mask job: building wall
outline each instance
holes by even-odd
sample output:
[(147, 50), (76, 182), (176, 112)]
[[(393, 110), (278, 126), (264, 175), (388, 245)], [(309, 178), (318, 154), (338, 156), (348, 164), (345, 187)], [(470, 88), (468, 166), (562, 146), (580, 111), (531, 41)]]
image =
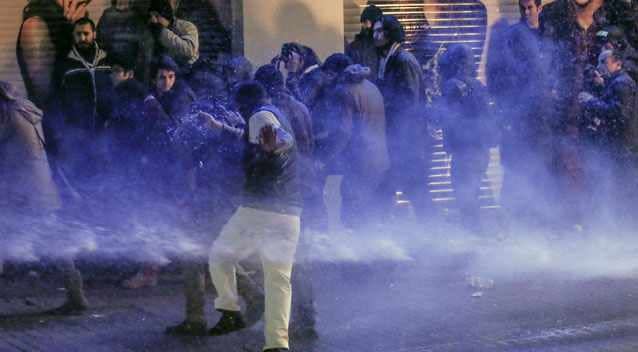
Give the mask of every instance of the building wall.
[(243, 0), (243, 23), (244, 55), (257, 66), (268, 63), (278, 52), (283, 43), (294, 41), (310, 46), (315, 50), (322, 60), (332, 53), (337, 52), (343, 52), (344, 32), (344, 9), (343, 0)]

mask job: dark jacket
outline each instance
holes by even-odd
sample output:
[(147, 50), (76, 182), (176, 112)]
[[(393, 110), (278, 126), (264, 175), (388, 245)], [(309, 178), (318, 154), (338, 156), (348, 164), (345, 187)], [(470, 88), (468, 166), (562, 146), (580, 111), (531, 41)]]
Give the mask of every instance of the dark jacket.
[(591, 116), (597, 119), (598, 123), (594, 123), (590, 128), (595, 129), (595, 136), (599, 143), (602, 143), (611, 148), (611, 150), (619, 151), (626, 148), (635, 151), (638, 145), (635, 133), (636, 120), (638, 117), (636, 102), (638, 93), (635, 81), (622, 69), (611, 77), (605, 87), (601, 98), (595, 98), (585, 103), (585, 108)]
[[(297, 151), (294, 144), (285, 151), (277, 153), (264, 152), (259, 145), (250, 143), (248, 130), (251, 122), (249, 119), (244, 134), (245, 146), (243, 159), (245, 174), (245, 181), (243, 205), (273, 211), (299, 215), (302, 200), (298, 182)], [(281, 125), (282, 129), (294, 137), (291, 126), (284, 114), (272, 105), (265, 105), (255, 110), (251, 115), (251, 119), (259, 112), (266, 111), (274, 114)]]
[(447, 107), (446, 115), (443, 119), (444, 140), (447, 151), (453, 154), (458, 153), (487, 151), (495, 140), (492, 121), (489, 111), (489, 101), (487, 91), (483, 84), (474, 77), (458, 76), (444, 81), (442, 89), (442, 97)]
[(281, 91), (274, 94), (272, 98), (272, 102), (288, 119), (295, 136), (295, 140), (299, 154), (303, 156), (309, 157), (312, 155), (314, 147), (314, 137), (310, 112), (307, 107), (296, 99), (289, 93), (285, 91)]
[(96, 45), (94, 58), (89, 61), (82, 57), (75, 47), (70, 51), (64, 61), (60, 63), (55, 78), (59, 84), (58, 97), (53, 103), (55, 113), (60, 114), (61, 121), (64, 126), (76, 128), (93, 133), (99, 133), (105, 128), (105, 124), (110, 114), (110, 104), (107, 97), (112, 96), (111, 91), (112, 87), (110, 77), (111, 69), (106, 60), (108, 55)]
[(371, 72), (371, 79), (375, 79), (377, 77), (379, 61), (379, 56), (377, 52), (377, 48), (375, 47), (373, 38), (363, 30), (358, 34), (356, 35), (354, 41), (347, 45), (345, 53), (347, 55), (352, 59), (353, 63), (362, 65), (369, 68)]
[(588, 65), (596, 66), (598, 52), (595, 40), (596, 33), (609, 23), (604, 6), (598, 9), (594, 15), (594, 23), (586, 30), (581, 29), (577, 22), (575, 4), (570, 0), (558, 0), (544, 6), (543, 10), (540, 15), (540, 30), (543, 41), (543, 53), (548, 58), (550, 70), (549, 75), (553, 80), (549, 82), (550, 88), (554, 93), (550, 120), (554, 131), (560, 135), (565, 134), (573, 136), (578, 136), (578, 120), (583, 113), (577, 101), (577, 94), (585, 89), (586, 79), (585, 71)]
[(388, 128), (393, 129), (411, 120), (419, 119), (419, 111), (420, 105), (423, 101), (422, 70), (415, 56), (401, 47), (388, 59), (383, 77), (379, 77), (378, 84), (384, 99)]
[(46, 25), (49, 33), (49, 39), (53, 45), (54, 50), (53, 54), (56, 62), (62, 61), (72, 48), (73, 42), (72, 34), (73, 26), (64, 16), (64, 9), (54, 1), (44, 0), (28, 1), (23, 12), (23, 20), (18, 37), (16, 48), (16, 54), (29, 99), (37, 104), (41, 107), (45, 106), (46, 100), (50, 97), (41, 97), (35, 96), (35, 89), (27, 71), (25, 60), (25, 56), (20, 39), (24, 22), (31, 18), (37, 17), (42, 19)]
[(131, 8), (125, 11), (112, 7), (105, 10), (101, 17), (97, 26), (97, 40), (100, 46), (112, 57), (125, 58), (136, 64), (135, 71), (136, 79), (145, 82), (150, 77), (145, 76), (147, 70), (151, 63), (145, 55), (150, 50), (146, 47), (152, 45), (151, 35), (147, 25), (145, 17), (137, 9)]

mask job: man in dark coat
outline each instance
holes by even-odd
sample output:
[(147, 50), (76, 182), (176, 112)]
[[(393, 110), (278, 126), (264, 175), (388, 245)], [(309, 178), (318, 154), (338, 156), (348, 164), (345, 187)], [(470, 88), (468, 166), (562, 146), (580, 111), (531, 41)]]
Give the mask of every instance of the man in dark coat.
[[(530, 22), (538, 24), (538, 14), (535, 1), (530, 0), (520, 1), (522, 14), (526, 11), (520, 22), (511, 26), (505, 22), (499, 22), (493, 26), (486, 73), (489, 92), (494, 99), (501, 135), (501, 146), (500, 150), (501, 162), (504, 169), (501, 203), (512, 221), (537, 224), (549, 214), (547, 196), (551, 194), (549, 173), (551, 164), (551, 132), (545, 120), (546, 114), (544, 94), (545, 74), (540, 53), (540, 37), (537, 30), (530, 26)], [(536, 20), (531, 19), (534, 12)]]
[(608, 25), (626, 21), (629, 9), (623, 1), (581, 0), (558, 0), (544, 6), (540, 16), (540, 29), (544, 54), (548, 59), (550, 70), (547, 76), (551, 78), (548, 89), (550, 98), (548, 102), (552, 109), (549, 113), (553, 136), (554, 162), (554, 172), (557, 177), (559, 194), (556, 201), (563, 225), (578, 229), (582, 228), (585, 185), (585, 175), (583, 155), (581, 148), (582, 140), (579, 127), (579, 121), (583, 113), (582, 106), (577, 100), (577, 94), (585, 89), (588, 82), (587, 69), (596, 66), (598, 51), (595, 34)]
[[(637, 109), (638, 100), (636, 83), (623, 68), (623, 54), (619, 51), (606, 50), (600, 54), (598, 69), (606, 81), (602, 94), (598, 98), (586, 92), (579, 93), (579, 101), (583, 106), (587, 116), (584, 135), (589, 136), (588, 162), (588, 191), (592, 194), (591, 209), (594, 213), (608, 215), (615, 219), (610, 225), (627, 224), (627, 221), (633, 221), (633, 217), (628, 210), (636, 199), (637, 184), (636, 177), (636, 130), (638, 116)], [(602, 220), (597, 215), (596, 220)]]
[(374, 44), (373, 31), (373, 26), (383, 15), (382, 10), (374, 5), (368, 5), (363, 11), (360, 17), (361, 27), (361, 31), (355, 36), (354, 41), (347, 45), (345, 52), (352, 60), (354, 64), (359, 64), (370, 69), (371, 73), (371, 78), (375, 80), (378, 71), (379, 57), (377, 50)]
[(493, 142), (494, 134), (490, 119), (487, 91), (481, 82), (476, 79), (476, 74), (474, 57), (470, 48), (464, 45), (452, 45), (447, 50), (439, 62), (443, 82), (442, 87), (442, 98), (446, 113), (443, 119), (444, 142), (447, 152), (451, 154), (451, 171), (452, 183), (463, 226), (470, 231), (481, 233), (479, 193), (482, 179), (489, 162), (489, 148)]
[(424, 100), (424, 94), (422, 70), (415, 56), (403, 48), (405, 37), (403, 27), (396, 17), (383, 15), (382, 19), (374, 23), (374, 35), (375, 45), (380, 55), (380, 60), (377, 81), (385, 102), (385, 112), (387, 124), (388, 147), (390, 155), (391, 167), (389, 174), (391, 192), (402, 191), (412, 203), (418, 218), (426, 217), (431, 207), (431, 199), (427, 190), (427, 166), (429, 142), (426, 123), (422, 107)]
[(103, 171), (107, 157), (103, 137), (110, 111), (109, 96), (111, 96), (110, 67), (107, 62), (107, 54), (100, 48), (95, 40), (95, 25), (89, 18), (83, 18), (75, 22), (73, 33), (74, 43), (73, 47), (66, 57), (56, 68), (54, 79), (57, 84), (56, 98), (46, 112), (52, 128), (52, 138), (48, 145), (54, 149), (55, 159), (59, 167), (60, 175), (69, 181), (66, 191), (84, 193), (99, 186), (98, 174)]

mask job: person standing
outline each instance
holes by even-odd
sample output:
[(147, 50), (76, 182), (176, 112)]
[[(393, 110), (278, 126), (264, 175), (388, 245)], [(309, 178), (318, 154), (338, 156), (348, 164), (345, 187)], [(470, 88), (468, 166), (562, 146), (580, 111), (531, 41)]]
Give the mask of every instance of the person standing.
[[(3, 176), (0, 180), (0, 191), (3, 195), (0, 206), (4, 218), (23, 216), (40, 218), (56, 214), (63, 216), (62, 205), (58, 190), (52, 178), (45, 149), (46, 142), (41, 124), (43, 116), (42, 111), (31, 102), (18, 94), (13, 86), (6, 82), (0, 81), (0, 172)], [(77, 314), (87, 310), (88, 302), (84, 293), (82, 276), (76, 268), (72, 259), (67, 256), (58, 257), (56, 253), (52, 253), (55, 264), (62, 272), (67, 300), (60, 306), (46, 312), (48, 314), (58, 315)], [(3, 251), (11, 247), (12, 231), (3, 231)], [(20, 236), (29, 236), (31, 230), (27, 227), (24, 234), (16, 234)], [(25, 227), (26, 221), (20, 224)], [(26, 238), (18, 238), (20, 242)], [(61, 252), (63, 248), (55, 248)]]
[(427, 189), (427, 177), (428, 141), (427, 124), (422, 107), (424, 100), (424, 92), (422, 70), (420, 65), (415, 56), (404, 48), (405, 34), (402, 25), (395, 16), (384, 15), (381, 19), (374, 24), (374, 39), (380, 58), (377, 82), (384, 99), (387, 128), (388, 147), (390, 155), (391, 165), (389, 173), (389, 186), (393, 196), (395, 192), (400, 191), (404, 193), (414, 207), (417, 218), (422, 220), (430, 215), (432, 202)]
[(240, 84), (233, 99), (246, 123), (245, 130), (237, 132), (244, 140), (245, 147), (244, 166), (246, 177), (242, 204), (224, 227), (219, 237), (212, 246), (209, 257), (210, 271), (218, 295), (214, 307), (222, 313), (220, 320), (210, 331), (210, 335), (222, 335), (245, 327), (240, 311), (237, 291), (235, 270), (237, 262), (256, 252), (260, 255), (263, 268), (266, 300), (265, 309), (265, 342), (264, 351), (289, 351), (288, 333), (291, 305), (291, 286), (290, 279), (300, 230), (301, 196), (297, 182), (296, 149), (293, 132), (285, 116), (276, 108), (270, 104), (267, 93), (261, 84), (253, 81)]
[(378, 72), (379, 58), (374, 42), (373, 33), (373, 26), (383, 15), (382, 9), (374, 5), (368, 5), (363, 11), (360, 17), (361, 31), (355, 36), (354, 41), (347, 45), (344, 53), (351, 58), (354, 64), (359, 64), (370, 69), (371, 73), (371, 78), (375, 79)]

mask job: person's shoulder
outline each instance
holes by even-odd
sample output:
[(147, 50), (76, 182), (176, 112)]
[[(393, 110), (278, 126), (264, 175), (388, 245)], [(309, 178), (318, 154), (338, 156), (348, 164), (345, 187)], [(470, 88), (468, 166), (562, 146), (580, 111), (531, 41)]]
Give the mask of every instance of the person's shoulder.
[(419, 63), (415, 55), (411, 52), (403, 48), (397, 52), (396, 57), (397, 62), (413, 65), (419, 65)]
[(180, 30), (189, 31), (197, 31), (197, 27), (194, 23), (184, 19), (179, 18), (175, 18), (175, 27)]
[(46, 38), (46, 36), (42, 36), (43, 33), (48, 33), (49, 30), (45, 21), (42, 17), (38, 16), (34, 16), (28, 18), (23, 22), (20, 34), (23, 38), (28, 35), (33, 35), (37, 34), (37, 37)]

